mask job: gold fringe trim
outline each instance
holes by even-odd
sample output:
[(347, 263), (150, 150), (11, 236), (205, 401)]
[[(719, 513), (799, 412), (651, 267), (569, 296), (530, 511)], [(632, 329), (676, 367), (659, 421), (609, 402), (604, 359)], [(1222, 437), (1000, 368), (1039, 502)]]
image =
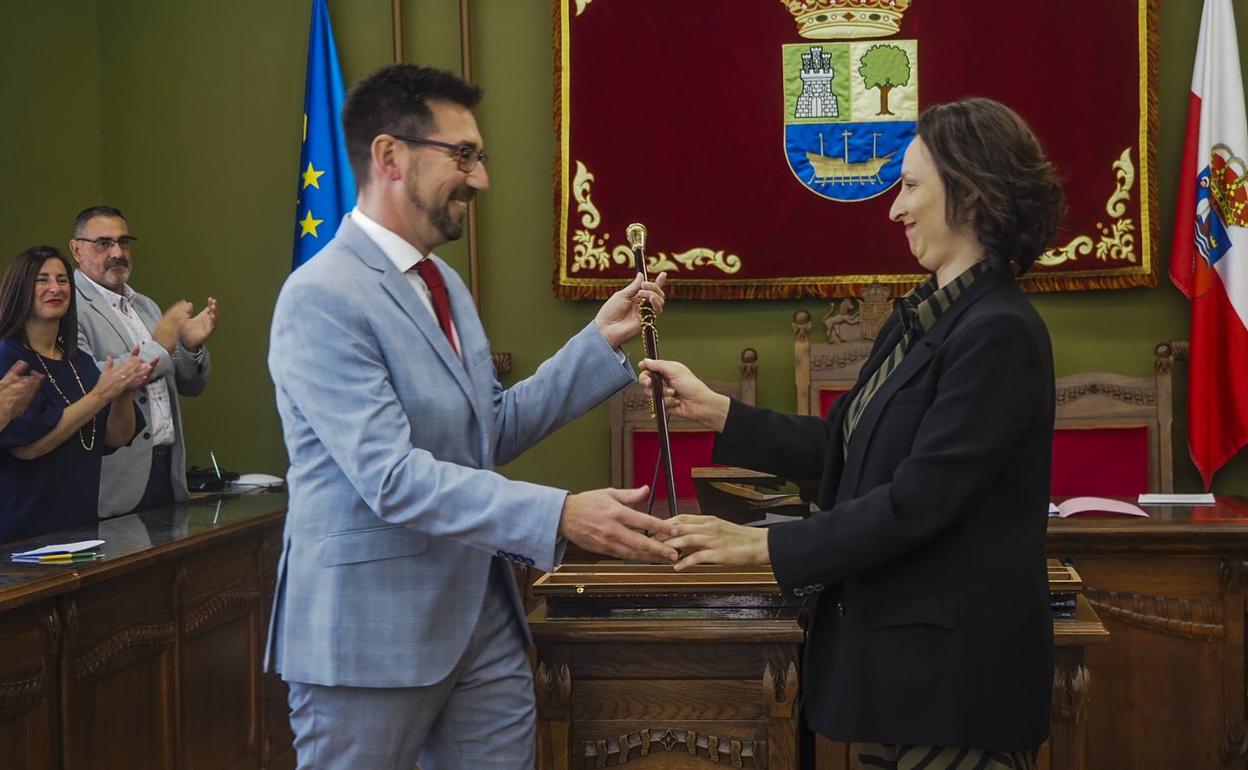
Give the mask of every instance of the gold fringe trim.
[[(1160, 128), (1158, 100), (1158, 76), (1161, 45), (1158, 16), (1160, 0), (1138, 0), (1146, 3), (1147, 51), (1147, 128), (1147, 173), (1150, 180), (1148, 200), (1140, 203), (1148, 206), (1152, 259), (1147, 273), (1090, 276), (1029, 274), (1019, 279), (1019, 286), (1027, 292), (1083, 291), (1157, 286), (1160, 257), (1160, 221), (1157, 164), (1157, 141)], [(868, 284), (751, 284), (747, 282), (682, 284), (678, 279), (667, 283), (666, 292), (670, 298), (719, 300), (742, 299), (784, 299), (858, 297)], [(558, 213), (563, 202), (562, 145), (558, 140), (552, 167), (554, 220), (552, 238), (554, 270), (552, 284), (556, 298), (571, 300), (605, 299), (627, 283), (627, 279), (592, 285), (565, 285), (560, 283), (561, 271), (560, 246), (563, 238), (562, 225)], [(566, 0), (552, 0), (553, 82), (552, 125), (557, 137), (561, 127), (562, 51), (562, 13), (566, 12)], [(902, 296), (916, 286), (915, 282), (886, 284), (892, 297)]]
[(1155, 287), (1158, 283), (1159, 263), (1161, 259), (1159, 180), (1157, 161), (1157, 142), (1160, 130), (1158, 95), (1158, 82), (1161, 42), (1159, 27), (1159, 16), (1160, 0), (1147, 0), (1147, 110), (1148, 140), (1147, 145), (1149, 178), (1150, 182), (1148, 200), (1141, 203), (1149, 206), (1150, 226), (1148, 235), (1152, 243), (1150, 267), (1146, 282), (1131, 285)]

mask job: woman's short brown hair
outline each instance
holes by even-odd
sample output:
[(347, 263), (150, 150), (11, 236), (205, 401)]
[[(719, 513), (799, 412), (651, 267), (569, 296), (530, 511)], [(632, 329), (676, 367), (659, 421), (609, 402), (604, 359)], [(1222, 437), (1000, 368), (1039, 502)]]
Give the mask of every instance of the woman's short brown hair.
[(971, 98), (929, 107), (919, 117), (916, 130), (938, 171), (946, 192), (946, 219), (951, 227), (970, 227), (984, 247), (990, 264), (1009, 275), (1022, 275), (1050, 244), (1064, 211), (1064, 198), (1059, 178), (1030, 128), (1020, 116), (1001, 103), (985, 98)]

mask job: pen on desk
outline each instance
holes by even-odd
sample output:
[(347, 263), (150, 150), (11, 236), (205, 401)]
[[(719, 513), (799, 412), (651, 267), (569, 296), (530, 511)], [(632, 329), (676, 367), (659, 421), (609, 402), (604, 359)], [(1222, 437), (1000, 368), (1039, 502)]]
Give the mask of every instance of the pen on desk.
[(223, 480), (221, 472), (216, 460), (214, 452), (210, 450), (210, 457), (212, 461), (216, 474), (219, 480)]
[(92, 551), (90, 552), (80, 552), (72, 553), (43, 555), (36, 558), (28, 559), (23, 559), (23, 561), (29, 561), (35, 563), (65, 563), (91, 560), (96, 558), (101, 554)]

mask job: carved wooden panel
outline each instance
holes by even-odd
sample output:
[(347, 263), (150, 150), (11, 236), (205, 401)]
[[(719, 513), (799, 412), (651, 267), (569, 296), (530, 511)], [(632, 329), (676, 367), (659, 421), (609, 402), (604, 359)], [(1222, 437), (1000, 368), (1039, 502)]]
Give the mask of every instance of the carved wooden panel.
[(43, 601), (10, 613), (0, 631), (0, 768), (27, 768), (39, 770), (60, 768), (56, 656), (60, 630), (53, 601)]
[(1086, 663), (1094, 679), (1088, 710), (1087, 767), (1101, 769), (1161, 770), (1225, 767), (1223, 757), (1238, 753), (1244, 720), (1244, 593), (1220, 557), (1167, 557), (1145, 552), (1126, 556), (1054, 554), (1069, 557), (1085, 582), (1085, 593), (1110, 631), (1109, 643), (1087, 648)]
[(180, 566), (179, 595), (180, 632), (179, 645), (180, 724), (192, 727), (181, 732), (179, 744), (180, 768), (199, 770), (207, 768), (257, 768), (261, 767), (259, 696), (262, 611), (263, 597), (256, 554), (259, 543), (246, 539), (193, 554)]
[[(700, 732), (696, 729), (677, 727), (646, 727), (620, 735), (597, 738), (579, 738), (581, 749), (578, 767), (591, 768), (625, 765), (636, 767), (648, 764), (669, 768), (683, 765), (709, 767), (712, 763), (731, 768), (767, 768), (767, 740), (733, 735), (721, 729), (711, 728), (715, 732)], [(652, 757), (653, 763), (644, 762)]]
[(174, 602), (175, 568), (167, 562), (84, 588), (60, 600), (66, 635), (62, 664), (63, 748), (66, 766), (121, 770), (138, 767), (154, 770), (175, 767), (174, 756), (176, 710), (175, 665), (176, 616)]
[[(734, 641), (747, 636), (753, 620), (733, 621), (717, 641), (695, 631), (706, 626), (706, 619), (675, 620), (652, 623), (656, 641), (623, 641), (630, 632), (628, 623), (605, 621), (585, 633), (583, 644), (535, 612), (534, 631), (538, 652), (535, 679), (539, 719), (539, 769), (555, 770), (626, 765), (631, 768), (673, 770), (725, 767), (797, 770), (798, 703), (800, 699), (797, 644)], [(792, 635), (799, 638), (800, 629), (793, 620)]]

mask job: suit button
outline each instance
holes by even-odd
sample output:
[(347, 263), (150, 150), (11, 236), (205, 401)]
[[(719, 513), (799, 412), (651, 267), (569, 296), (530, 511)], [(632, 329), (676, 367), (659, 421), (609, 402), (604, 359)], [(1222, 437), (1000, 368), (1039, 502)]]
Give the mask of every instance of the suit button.
[(147, 403), (147, 399), (145, 396), (141, 396), (139, 400), (140, 404), (145, 404)]
[(150, 439), (150, 432), (144, 432), (143, 434), (143, 438), (146, 439)]

